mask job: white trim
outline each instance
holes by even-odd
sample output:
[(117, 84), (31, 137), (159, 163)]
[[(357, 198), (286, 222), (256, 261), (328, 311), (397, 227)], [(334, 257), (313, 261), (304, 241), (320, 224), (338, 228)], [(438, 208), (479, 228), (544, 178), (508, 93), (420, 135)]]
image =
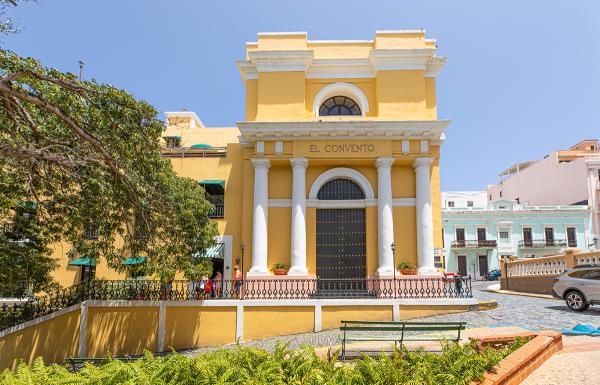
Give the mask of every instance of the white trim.
[(224, 244), (224, 251), (223, 255), (224, 259), (223, 274), (223, 279), (227, 280), (231, 280), (231, 276), (233, 267), (233, 235), (225, 235), (221, 236), (216, 236), (217, 242)]
[(255, 67), (257, 72), (282, 72), (295, 71), (306, 72), (313, 60), (314, 56), (314, 51), (310, 50), (283, 50), (279, 51), (271, 50), (253, 50), (248, 52), (248, 57)]
[[(243, 341), (244, 321), (244, 308), (243, 304), (237, 304), (236, 307), (236, 342), (240, 342)], [(240, 302), (242, 301), (237, 300)]]
[(86, 343), (87, 325), (88, 305), (86, 301), (81, 303), (80, 312), (80, 320), (78, 354), (79, 357), (87, 357), (86, 352)]
[(345, 96), (350, 98), (358, 104), (361, 110), (361, 115), (364, 117), (369, 110), (368, 100), (365, 94), (356, 86), (352, 84), (343, 82), (336, 82), (323, 87), (316, 95), (313, 102), (313, 111), (316, 117), (319, 117), (319, 110), (324, 101), (333, 96)]
[(400, 305), (398, 304), (394, 304), (393, 307), (393, 322), (399, 322), (400, 320)]
[(434, 141), (440, 140), (444, 135), (444, 131), (450, 124), (450, 120), (410, 121), (338, 120), (324, 120), (320, 121), (273, 122), (258, 122), (254, 121), (238, 122), (237, 125), (244, 139), (250, 142), (268, 140), (331, 140), (331, 136), (337, 139), (348, 138), (355, 140), (365, 139), (372, 140), (382, 139), (386, 140), (419, 139), (428, 139)]
[(208, 306), (221, 307), (250, 306), (282, 306), (287, 307), (292, 306), (350, 306), (363, 305), (367, 306), (376, 305), (380, 305), (387, 306), (395, 304), (404, 305), (447, 305), (452, 306), (477, 304), (479, 299), (473, 298), (423, 298), (387, 299), (382, 298), (378, 299), (275, 299), (253, 300), (247, 299), (197, 300), (175, 301), (110, 300), (106, 301), (95, 300), (87, 301), (90, 307), (156, 307), (160, 306), (160, 302), (164, 302), (166, 307), (204, 307)]
[(428, 140), (421, 140), (420, 143), (420, 152), (423, 153), (428, 153), (429, 151), (429, 144)]
[(291, 199), (269, 199), (269, 208), (287, 208), (291, 207)]
[(350, 78), (354, 79), (361, 78), (374, 78), (376, 75), (375, 71), (368, 59), (322, 59), (318, 60), (314, 60), (312, 65), (308, 69), (306, 76), (307, 79), (332, 78)]
[[(157, 338), (157, 349), (159, 353), (165, 351), (165, 334), (166, 312), (166, 307), (164, 302), (161, 302), (159, 309), (158, 331)], [(81, 355), (80, 355), (80, 357), (86, 357)]]
[(322, 306), (319, 304), (315, 304), (314, 309), (314, 332), (320, 332), (322, 329)]
[(369, 58), (373, 66), (377, 71), (382, 70), (421, 70), (425, 71), (427, 68), (427, 64), (435, 54), (435, 48), (420, 48), (418, 49), (373, 49), (370, 51)]
[(283, 145), (283, 141), (278, 140), (280, 141), (275, 141), (275, 154), (278, 155), (282, 154), (284, 146)]
[(416, 198), (394, 198), (396, 199), (392, 199), (392, 206), (395, 207), (409, 207), (416, 206)]
[(356, 208), (377, 207), (377, 199), (372, 198), (372, 199), (343, 200), (327, 200), (311, 199), (307, 200), (307, 207), (322, 208)]
[(263, 155), (264, 153), (264, 141), (257, 141), (255, 144), (255, 151), (257, 155)]
[(309, 199), (317, 199), (317, 195), (321, 187), (326, 183), (334, 179), (341, 178), (350, 179), (359, 185), (362, 189), (367, 200), (375, 198), (372, 186), (367, 178), (361, 173), (353, 169), (344, 167), (336, 167), (328, 170), (319, 175), (310, 188)]
[[(307, 199), (307, 207), (326, 208), (344, 208), (377, 207), (377, 199), (373, 198), (374, 199), (356, 200), (329, 200)], [(392, 207), (412, 207), (416, 205), (416, 198), (396, 198), (392, 200)], [(291, 207), (291, 199), (269, 199), (269, 208), (287, 208)]]
[(407, 154), (410, 152), (410, 141), (408, 140), (402, 140), (402, 153)]

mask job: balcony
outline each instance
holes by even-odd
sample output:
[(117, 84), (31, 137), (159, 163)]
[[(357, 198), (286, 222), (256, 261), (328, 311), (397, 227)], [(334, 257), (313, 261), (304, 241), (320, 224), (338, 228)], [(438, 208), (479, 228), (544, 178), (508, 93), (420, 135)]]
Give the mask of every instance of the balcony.
[(553, 248), (566, 247), (568, 243), (564, 240), (548, 240), (542, 239), (540, 240), (521, 240), (518, 244), (519, 248)]
[(216, 203), (218, 204), (213, 204), (213, 209), (209, 212), (208, 217), (211, 218), (224, 218), (224, 204), (222, 203)]
[(226, 157), (227, 153), (227, 148), (225, 147), (193, 148), (195, 147), (171, 147), (163, 146), (162, 153), (164, 157), (199, 157), (203, 158), (218, 157)]
[(463, 249), (492, 249), (497, 247), (497, 240), (459, 240), (457, 241), (453, 241), (450, 248)]

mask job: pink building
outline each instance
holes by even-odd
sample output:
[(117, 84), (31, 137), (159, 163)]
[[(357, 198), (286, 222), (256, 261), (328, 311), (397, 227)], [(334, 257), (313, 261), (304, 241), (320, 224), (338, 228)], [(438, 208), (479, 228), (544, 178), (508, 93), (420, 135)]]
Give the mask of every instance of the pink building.
[(492, 201), (500, 199), (515, 200), (523, 204), (540, 206), (547, 205), (589, 205), (592, 213), (589, 223), (594, 243), (590, 246), (600, 250), (600, 150), (598, 140), (584, 140), (566, 150), (555, 151), (540, 160), (517, 163), (499, 174), (501, 180), (498, 184), (488, 186), (488, 199)]

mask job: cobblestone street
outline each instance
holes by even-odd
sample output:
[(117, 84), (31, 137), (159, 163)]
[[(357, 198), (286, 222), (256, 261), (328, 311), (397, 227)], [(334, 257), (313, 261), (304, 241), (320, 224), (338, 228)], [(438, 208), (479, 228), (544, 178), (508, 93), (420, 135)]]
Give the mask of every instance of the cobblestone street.
[[(524, 328), (536, 328), (558, 330), (571, 328), (580, 323), (596, 325), (600, 323), (600, 307), (591, 307), (588, 311), (581, 313), (572, 312), (568, 309), (563, 301), (541, 298), (502, 294), (484, 291), (492, 282), (473, 282), (473, 288), (474, 296), (481, 301), (495, 300), (498, 304), (497, 309), (437, 316), (422, 318), (422, 320), (449, 321), (467, 321), (467, 328), (507, 326), (518, 326)], [(246, 342), (241, 345), (252, 346), (270, 350), (279, 342), (288, 343), (290, 348), (294, 349), (304, 345), (319, 347), (339, 345), (339, 334), (338, 329), (309, 333), (278, 337)], [(195, 354), (215, 348), (201, 348), (187, 351), (183, 354)]]

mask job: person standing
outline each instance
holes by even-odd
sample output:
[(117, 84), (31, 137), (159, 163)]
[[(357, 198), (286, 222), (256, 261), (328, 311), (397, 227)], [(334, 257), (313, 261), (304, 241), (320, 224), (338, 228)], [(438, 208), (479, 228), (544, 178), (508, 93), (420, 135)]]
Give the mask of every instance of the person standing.
[(242, 273), (237, 265), (235, 265), (234, 268), (233, 277), (233, 281), (234, 291), (236, 298), (241, 298), (241, 292), (242, 280), (243, 278)]
[(220, 271), (217, 271), (215, 276), (213, 280), (214, 280), (214, 284), (215, 294), (217, 298), (221, 298), (222, 293), (223, 281), (223, 277)]

